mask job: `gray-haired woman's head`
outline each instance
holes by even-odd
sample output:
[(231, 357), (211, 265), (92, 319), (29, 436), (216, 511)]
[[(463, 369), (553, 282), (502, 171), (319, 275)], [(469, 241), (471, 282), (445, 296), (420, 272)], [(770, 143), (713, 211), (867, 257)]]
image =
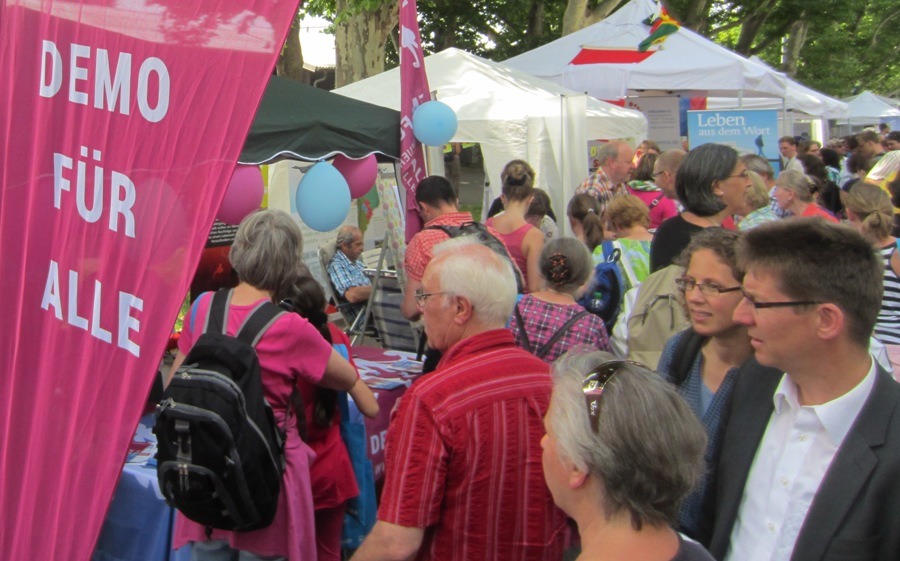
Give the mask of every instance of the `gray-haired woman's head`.
[(574, 295), (580, 287), (584, 285), (592, 273), (593, 265), (591, 255), (584, 243), (574, 238), (568, 237), (559, 237), (548, 241), (544, 246), (540, 255), (540, 272), (551, 288), (558, 291)]
[(280, 210), (267, 209), (257, 211), (245, 218), (240, 224), (230, 251), (229, 259), (240, 280), (260, 289), (279, 294), (295, 281), (298, 273), (298, 264), (302, 262), (302, 234), (298, 224), (288, 213)]
[(689, 211), (699, 216), (712, 216), (724, 210), (726, 206), (722, 199), (714, 194), (714, 182), (728, 179), (737, 165), (739, 155), (734, 149), (728, 146), (717, 144), (705, 144), (691, 150), (684, 159), (676, 174), (675, 185), (677, 196), (685, 210)]
[(584, 389), (584, 379), (614, 358), (609, 353), (573, 350), (558, 360), (553, 367), (554, 384), (548, 423), (556, 437), (559, 453), (569, 460), (581, 471), (597, 478), (601, 488), (599, 499), (607, 516), (622, 512), (630, 513), (633, 527), (640, 529), (644, 524), (657, 525), (674, 523), (680, 504), (696, 483), (703, 471), (706, 442), (705, 430), (685, 401), (672, 386), (651, 370), (631, 363), (622, 363), (606, 384), (599, 399), (599, 422), (596, 433), (591, 424)]

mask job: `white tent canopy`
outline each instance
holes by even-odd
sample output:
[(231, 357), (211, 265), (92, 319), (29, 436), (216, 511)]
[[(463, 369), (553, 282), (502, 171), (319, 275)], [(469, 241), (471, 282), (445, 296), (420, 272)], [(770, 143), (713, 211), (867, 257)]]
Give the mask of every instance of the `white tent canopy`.
[[(740, 100), (733, 97), (711, 97), (707, 99), (707, 108), (712, 109), (773, 109), (790, 111), (821, 119), (847, 119), (849, 110), (848, 104), (844, 102), (821, 93), (785, 76), (786, 92), (783, 105), (781, 99), (767, 98), (755, 98)], [(754, 56), (750, 60), (765, 65), (759, 58)]]
[(888, 99), (877, 95), (869, 91), (865, 91), (857, 95), (842, 99), (849, 105), (849, 114), (847, 118), (850, 125), (862, 126), (867, 125), (875, 125), (879, 123), (881, 117), (900, 117), (900, 109), (884, 100)]
[[(452, 142), (479, 142), (481, 146), (486, 172), (492, 186), (485, 198), (490, 201), (499, 194), (499, 172), (508, 161), (519, 158), (528, 161), (536, 171), (536, 186), (547, 191), (557, 214), (564, 208), (577, 186), (588, 174), (587, 140), (627, 138), (635, 145), (646, 137), (647, 121), (640, 112), (611, 105), (457, 49), (451, 48), (424, 58), (430, 87), (437, 98), (455, 110), (459, 125)], [(334, 90), (340, 94), (393, 109), (400, 107), (400, 84), (399, 69), (394, 69)]]
[(631, 92), (646, 90), (690, 92), (708, 96), (773, 97), (781, 99), (786, 95), (785, 77), (763, 65), (747, 59), (683, 27), (669, 36), (658, 48), (640, 62), (610, 62), (614, 55), (635, 55), (640, 42), (648, 37), (651, 27), (641, 22), (659, 10), (659, 4), (653, 0), (633, 0), (602, 21), (530, 51), (504, 61), (506, 65), (601, 99), (616, 99), (625, 97)]

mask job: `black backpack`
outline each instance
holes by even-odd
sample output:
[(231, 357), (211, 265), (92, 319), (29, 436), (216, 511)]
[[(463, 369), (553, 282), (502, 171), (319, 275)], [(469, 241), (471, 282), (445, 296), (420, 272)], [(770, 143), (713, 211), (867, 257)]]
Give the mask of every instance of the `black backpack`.
[(284, 466), (283, 449), (284, 433), (276, 424), (272, 409), (264, 398), (259, 363), (254, 346), (264, 332), (283, 312), (272, 302), (263, 302), (253, 310), (235, 336), (224, 334), (232, 291), (220, 290), (214, 294), (202, 332), (166, 389), (158, 406), (154, 431), (158, 440), (157, 464), (159, 486), (167, 501), (190, 519), (211, 528), (240, 531), (259, 529), (271, 524), (275, 516)]
[(485, 225), (477, 222), (469, 221), (463, 223), (458, 226), (440, 225), (429, 226), (425, 229), (434, 229), (443, 231), (451, 238), (470, 235), (475, 236), (479, 243), (491, 249), (500, 255), (512, 265), (516, 278), (516, 286), (518, 294), (523, 294), (525, 289), (524, 278), (522, 273), (512, 259), (504, 243), (490, 232)]

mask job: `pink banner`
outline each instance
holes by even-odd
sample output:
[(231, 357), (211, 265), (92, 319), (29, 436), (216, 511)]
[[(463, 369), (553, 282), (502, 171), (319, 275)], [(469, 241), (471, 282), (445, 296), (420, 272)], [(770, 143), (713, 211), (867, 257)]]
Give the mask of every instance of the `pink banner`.
[(400, 43), (401, 112), (401, 183), (406, 193), (406, 242), (422, 228), (422, 221), (415, 204), (415, 191), (418, 184), (426, 175), (425, 159), (422, 145), (413, 135), (412, 115), (419, 105), (432, 99), (428, 85), (417, 17), (416, 0), (402, 0), (399, 7)]
[(0, 240), (0, 311), (0, 550), (4, 559), (89, 560), (131, 439), (172, 327), (256, 108), (299, 1), (295, 0), (155, 0), (148, 2), (108, 0), (10, 0), (0, 3)]

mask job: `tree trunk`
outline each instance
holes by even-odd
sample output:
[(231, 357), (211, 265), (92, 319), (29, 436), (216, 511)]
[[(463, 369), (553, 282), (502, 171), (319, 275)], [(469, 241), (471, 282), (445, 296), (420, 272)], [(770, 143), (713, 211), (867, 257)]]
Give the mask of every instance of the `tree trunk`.
[(754, 14), (742, 23), (738, 40), (735, 47), (736, 52), (744, 56), (750, 56), (753, 44), (763, 25), (768, 17), (768, 13)]
[[(391, 32), (398, 25), (398, 3), (390, 2), (370, 10), (360, 10), (348, 16), (337, 26), (335, 35), (336, 55), (335, 87), (339, 87), (379, 73), (384, 70), (385, 48)], [(336, 13), (347, 13), (349, 0), (336, 0)]]
[(526, 39), (531, 49), (543, 44), (545, 7), (544, 0), (532, 0), (530, 8), (527, 33)]
[(597, 6), (593, 8), (588, 7), (588, 0), (568, 0), (566, 9), (563, 18), (563, 26), (562, 35), (564, 36), (589, 26), (603, 19), (615, 10), (622, 2), (622, 0), (601, 0)]
[(784, 45), (782, 70), (793, 78), (796, 75), (797, 65), (802, 48), (805, 42), (808, 30), (808, 23), (806, 20), (805, 13), (802, 13), (799, 19), (791, 25), (790, 32)]
[(681, 23), (683, 26), (705, 36), (709, 10), (708, 0), (691, 0), (685, 12), (684, 19)]
[(276, 74), (299, 82), (303, 82), (303, 65), (304, 61), (299, 37), (300, 25), (300, 16), (298, 12), (292, 23), (286, 39), (276, 62)]

